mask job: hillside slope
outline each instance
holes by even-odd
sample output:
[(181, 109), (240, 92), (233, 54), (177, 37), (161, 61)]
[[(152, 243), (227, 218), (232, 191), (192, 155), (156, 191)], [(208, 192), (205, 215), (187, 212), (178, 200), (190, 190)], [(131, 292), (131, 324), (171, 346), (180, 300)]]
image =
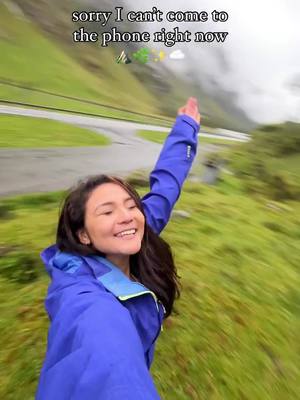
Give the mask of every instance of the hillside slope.
[[(157, 108), (154, 97), (146, 91), (142, 84), (123, 66), (115, 63), (113, 54), (109, 48), (104, 51), (99, 50), (99, 58), (109, 73), (104, 74), (101, 70), (96, 74), (89, 71), (60, 47), (55, 41), (43, 34), (43, 32), (26, 17), (13, 12), (14, 8), (9, 9), (2, 3), (0, 9), (0, 50), (1, 54), (0, 77), (16, 82), (21, 82), (27, 86), (51, 91), (69, 96), (73, 96), (101, 102), (111, 106), (117, 105), (124, 108), (152, 114), (157, 114)], [(1, 84), (1, 98), (14, 101), (44, 104), (59, 107), (71, 102), (46, 95)], [(80, 104), (80, 108), (74, 101), (74, 106), (83, 110), (98, 110), (98, 107)]]

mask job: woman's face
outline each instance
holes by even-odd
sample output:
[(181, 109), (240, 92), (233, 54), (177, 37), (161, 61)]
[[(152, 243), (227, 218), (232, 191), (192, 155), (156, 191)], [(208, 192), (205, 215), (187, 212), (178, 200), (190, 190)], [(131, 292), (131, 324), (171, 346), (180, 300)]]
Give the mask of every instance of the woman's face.
[(128, 256), (136, 253), (140, 250), (142, 240), (144, 233), (145, 220), (144, 216), (137, 206), (134, 200), (127, 191), (117, 184), (113, 183), (104, 183), (93, 190), (86, 204), (85, 223), (85, 228), (79, 232), (80, 241), (85, 244), (93, 244), (94, 248), (102, 252), (107, 256), (111, 255), (116, 256)]

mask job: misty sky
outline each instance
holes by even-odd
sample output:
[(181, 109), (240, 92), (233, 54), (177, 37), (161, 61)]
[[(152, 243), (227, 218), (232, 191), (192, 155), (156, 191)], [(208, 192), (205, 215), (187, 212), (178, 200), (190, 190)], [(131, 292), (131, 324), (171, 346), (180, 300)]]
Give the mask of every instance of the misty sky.
[[(163, 62), (181, 74), (187, 73), (192, 67), (202, 84), (209, 86), (213, 80), (224, 89), (236, 92), (238, 96), (238, 105), (254, 120), (260, 123), (279, 122), (285, 120), (295, 120), (300, 122), (300, 32), (299, 26), (300, 6), (299, 0), (245, 0), (241, 1), (233, 0), (161, 0), (154, 2), (138, 0), (126, 0), (127, 5), (133, 10), (148, 10), (155, 6), (165, 13), (170, 10), (195, 11), (205, 11), (210, 12), (216, 10), (228, 12), (229, 18), (227, 22), (221, 23), (206, 22), (178, 24), (166, 23), (162, 24), (150, 23), (147, 26), (140, 24), (140, 30), (160, 30), (162, 26), (170, 29), (179, 25), (182, 30), (188, 29), (192, 32), (199, 31), (228, 31), (229, 35), (223, 44), (210, 44), (196, 43), (176, 44), (170, 48), (165, 48), (167, 53), (180, 49), (186, 56), (184, 60), (173, 60), (167, 59)], [(155, 48), (164, 48), (155, 44)]]

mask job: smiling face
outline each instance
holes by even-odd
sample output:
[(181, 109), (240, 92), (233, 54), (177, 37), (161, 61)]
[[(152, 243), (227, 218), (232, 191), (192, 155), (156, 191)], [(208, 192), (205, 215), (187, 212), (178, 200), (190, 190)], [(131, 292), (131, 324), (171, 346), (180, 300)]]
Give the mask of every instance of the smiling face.
[(107, 259), (113, 260), (117, 257), (122, 257), (129, 260), (129, 256), (137, 253), (140, 249), (144, 233), (145, 221), (144, 215), (137, 206), (134, 199), (124, 188), (117, 184), (113, 183), (103, 183), (92, 191), (87, 201), (85, 209), (85, 227), (77, 233), (82, 244), (92, 244), (95, 249), (105, 254)]

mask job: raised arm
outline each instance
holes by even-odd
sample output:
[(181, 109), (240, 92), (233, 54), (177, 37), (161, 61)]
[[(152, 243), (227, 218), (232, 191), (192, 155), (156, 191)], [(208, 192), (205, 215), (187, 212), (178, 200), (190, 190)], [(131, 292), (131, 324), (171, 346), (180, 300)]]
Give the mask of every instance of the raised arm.
[(200, 117), (196, 99), (190, 98), (185, 106), (179, 109), (176, 121), (164, 144), (156, 164), (150, 175), (150, 192), (143, 197), (142, 201), (148, 225), (158, 234), (162, 231), (168, 222), (173, 208), (180, 195), (182, 186), (189, 172), (196, 154), (198, 139), (197, 135), (200, 127)]

